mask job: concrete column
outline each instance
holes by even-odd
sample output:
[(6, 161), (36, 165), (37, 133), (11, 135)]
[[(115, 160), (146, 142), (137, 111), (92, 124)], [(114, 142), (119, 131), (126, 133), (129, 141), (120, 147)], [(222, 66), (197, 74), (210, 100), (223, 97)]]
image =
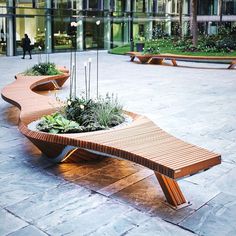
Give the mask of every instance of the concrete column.
[(129, 23), (128, 19), (125, 19), (123, 23), (124, 28), (123, 26), (124, 36), (124, 42), (126, 45), (129, 41)]
[(81, 51), (83, 50), (83, 22), (84, 21), (80, 20), (76, 23), (78, 24), (77, 27), (77, 37), (76, 35), (77, 39), (76, 37), (77, 43), (77, 49)]
[(45, 47), (46, 53), (51, 53), (52, 51), (52, 28), (51, 26), (52, 22), (52, 18), (50, 12), (51, 4), (51, 0), (46, 0), (46, 5), (45, 14), (46, 12), (45, 21)]
[(147, 23), (146, 21), (145, 28), (145, 39), (152, 39), (152, 35), (153, 23), (151, 19), (150, 20), (149, 19)]
[(166, 2), (166, 13), (169, 14), (171, 13), (171, 1), (167, 1), (169, 2)]
[[(165, 32), (169, 35), (171, 35), (171, 17), (169, 16), (167, 16), (165, 20)], [(169, 14), (171, 13), (171, 3), (169, 0), (166, 4), (166, 13)]]
[[(15, 39), (15, 35), (14, 31), (15, 25), (15, 20), (14, 16), (11, 16), (6, 18), (6, 37), (7, 49), (7, 53), (6, 51), (7, 56), (14, 56), (15, 54), (15, 43), (16, 45)], [(8, 2), (7, 0), (7, 7), (14, 7), (14, 3), (13, 0), (9, 0)], [(8, 14), (12, 14), (13, 13), (11, 9), (8, 8), (7, 12)]]
[[(133, 0), (133, 13), (134, 12), (138, 11), (137, 10), (137, 2), (136, 1), (138, 0)], [(131, 0), (131, 1), (132, 1), (132, 0)]]
[(153, 8), (152, 10), (153, 0), (149, 0), (149, 6), (147, 7), (149, 7), (148, 11), (151, 13), (152, 13)]
[(171, 19), (168, 17), (165, 21), (165, 32), (169, 35), (171, 35)]
[[(145, 24), (145, 35), (144, 35), (146, 39), (152, 39), (152, 35), (153, 23), (151, 18), (149, 17), (147, 17), (147, 22)], [(145, 1), (146, 7), (145, 5), (146, 10), (146, 14), (148, 15), (152, 12), (151, 9), (151, 3), (150, 1), (152, 0), (147, 0)]]
[(7, 17), (7, 23), (6, 34), (7, 50), (7, 56), (12, 56), (16, 53), (14, 53), (14, 47), (15, 49), (14, 44), (15, 44), (14, 39), (16, 37), (13, 37), (14, 33), (14, 29), (13, 25), (14, 25), (13, 21), (14, 21), (12, 17)]
[(182, 30), (183, 35), (187, 35), (188, 31), (188, 29), (189, 25), (187, 21), (183, 21), (183, 25)]
[(150, 1), (151, 0), (146, 0), (145, 3), (145, 9), (146, 13), (150, 13), (150, 10), (149, 12), (150, 9), (149, 10)]
[(103, 0), (103, 5), (105, 10), (111, 9), (110, 8), (110, 0)]
[(98, 8), (99, 10), (103, 10), (104, 8), (103, 9), (104, 5), (104, 1), (103, 0), (99, 0), (98, 3)]
[(184, 0), (183, 3), (183, 14), (188, 14), (188, 8), (189, 2), (186, 0)]
[(111, 21), (110, 17), (106, 17), (105, 19), (104, 17), (104, 49), (105, 49), (109, 50), (111, 45)]
[(79, 10), (83, 10), (83, 0), (77, 0), (76, 3), (76, 9)]
[(126, 11), (129, 12), (130, 12), (130, 0), (126, 0)]
[(183, 7), (182, 12), (183, 16), (182, 23), (182, 32), (183, 36), (187, 35), (188, 31), (188, 21), (185, 21), (184, 19), (184, 15), (187, 15), (188, 13), (188, 2), (187, 0), (183, 0)]
[[(77, 50), (78, 50), (82, 51), (83, 49), (83, 32), (84, 34), (83, 27), (84, 23), (83, 18), (77, 18), (77, 25), (76, 36), (76, 40)], [(82, 10), (83, 8), (83, 0), (78, 0), (76, 3), (76, 8), (78, 11), (76, 11), (76, 15), (78, 15), (79, 14), (79, 10)]]

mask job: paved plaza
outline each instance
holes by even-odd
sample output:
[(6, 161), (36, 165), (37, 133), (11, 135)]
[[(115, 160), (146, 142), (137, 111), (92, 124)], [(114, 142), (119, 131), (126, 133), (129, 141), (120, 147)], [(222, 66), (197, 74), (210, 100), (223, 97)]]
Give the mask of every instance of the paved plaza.
[[(202, 235), (213, 236), (236, 235), (236, 96), (236, 69), (230, 70), (225, 69), (228, 65), (220, 64), (185, 62), (180, 62), (181, 67), (150, 65), (144, 65), (129, 62), (129, 57), (108, 54), (103, 50), (99, 54), (99, 88), (100, 94), (112, 93), (117, 94), (125, 109), (147, 116), (160, 127), (174, 136), (222, 155), (222, 164), (214, 167), (207, 171), (179, 180), (180, 185), (187, 199), (193, 204), (176, 212), (165, 204), (163, 194), (153, 172), (136, 164), (127, 161), (109, 158), (102, 161), (54, 164), (41, 155), (40, 151), (21, 134), (18, 129), (19, 110), (1, 99), (0, 106), (0, 235), (18, 236), (57, 235), (82, 235), (111, 236), (122, 235), (133, 236)], [(19, 57), (0, 57), (0, 88), (14, 81), (14, 75), (25, 70), (38, 62), (38, 56), (34, 55), (32, 60), (27, 59), (23, 60)], [(84, 62), (92, 57), (92, 76), (93, 84), (92, 89), (94, 96), (96, 92), (96, 52), (91, 51), (78, 53), (78, 92), (82, 92), (84, 88)], [(58, 65), (64, 65), (69, 68), (70, 53), (50, 54), (50, 60)], [(68, 97), (69, 83), (67, 82), (61, 91), (44, 94), (63, 98)], [(121, 179), (128, 179), (122, 189), (106, 192), (106, 186), (113, 186)], [(131, 175), (133, 182), (128, 183)]]

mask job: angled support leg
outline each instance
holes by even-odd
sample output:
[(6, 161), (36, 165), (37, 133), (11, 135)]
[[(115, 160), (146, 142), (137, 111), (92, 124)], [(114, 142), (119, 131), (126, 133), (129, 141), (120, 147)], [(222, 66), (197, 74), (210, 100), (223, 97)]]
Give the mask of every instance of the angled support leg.
[(228, 68), (229, 69), (233, 69), (236, 65), (236, 61), (232, 61)]
[(153, 57), (151, 57), (147, 62), (147, 64), (151, 64), (153, 60)]
[(160, 185), (163, 191), (167, 201), (168, 205), (175, 209), (179, 209), (190, 205), (190, 204), (185, 198), (176, 180), (170, 178), (157, 172), (155, 172), (155, 174)]
[(54, 80), (51, 81), (54, 87), (54, 89), (59, 90), (60, 88), (60, 87), (56, 81)]
[(135, 58), (135, 56), (130, 56), (130, 61), (133, 62)]
[(176, 61), (176, 59), (171, 59), (173, 66), (178, 66), (178, 65)]

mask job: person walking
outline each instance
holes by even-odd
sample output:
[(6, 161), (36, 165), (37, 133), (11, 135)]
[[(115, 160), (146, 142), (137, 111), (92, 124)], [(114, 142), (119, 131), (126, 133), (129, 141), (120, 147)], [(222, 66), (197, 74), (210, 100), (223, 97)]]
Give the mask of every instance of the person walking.
[(4, 31), (2, 27), (1, 29), (1, 41), (3, 44), (4, 40)]
[(30, 57), (30, 59), (32, 59), (31, 52), (31, 41), (27, 34), (23, 35), (25, 36), (22, 40), (23, 55), (22, 59), (25, 59), (26, 52), (28, 52)]

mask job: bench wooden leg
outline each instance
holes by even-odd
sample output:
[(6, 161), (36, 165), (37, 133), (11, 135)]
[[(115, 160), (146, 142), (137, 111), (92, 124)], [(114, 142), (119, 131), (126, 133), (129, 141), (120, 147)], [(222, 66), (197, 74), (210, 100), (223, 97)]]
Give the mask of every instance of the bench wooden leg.
[(55, 90), (59, 90), (60, 88), (60, 87), (56, 81), (54, 80), (51, 81), (53, 85)]
[(130, 56), (130, 61), (133, 62), (135, 58), (135, 56)]
[(233, 69), (236, 65), (236, 61), (232, 61), (228, 68), (229, 69)]
[(167, 201), (174, 209), (177, 209), (185, 207), (189, 205), (190, 205), (185, 198), (176, 180), (170, 178), (157, 172), (155, 172), (155, 174), (160, 185), (163, 191)]
[(178, 66), (178, 65), (175, 59), (170, 60), (172, 61), (173, 66)]
[(147, 64), (151, 64), (153, 59), (152, 56), (147, 62)]

